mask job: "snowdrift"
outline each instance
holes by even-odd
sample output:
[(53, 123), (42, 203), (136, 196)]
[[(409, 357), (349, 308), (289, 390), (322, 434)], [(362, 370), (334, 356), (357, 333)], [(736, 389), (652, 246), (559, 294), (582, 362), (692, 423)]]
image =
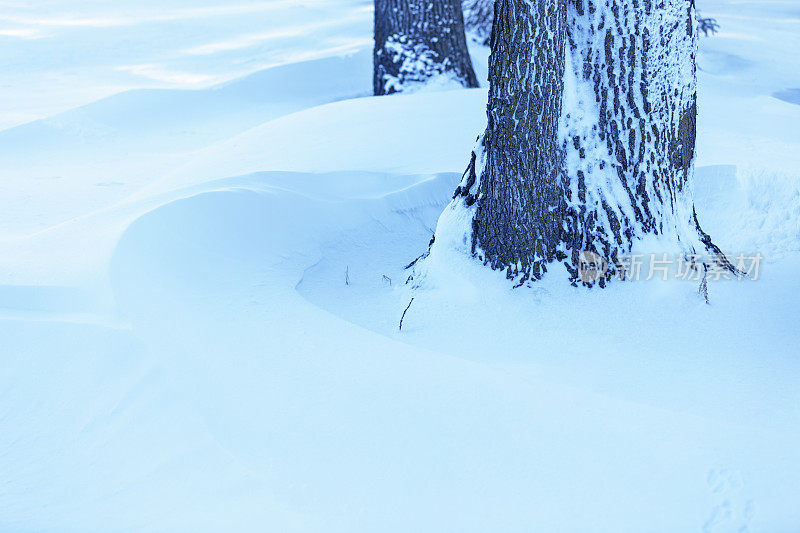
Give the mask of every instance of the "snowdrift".
[[(369, 89), (369, 50), (344, 58), (293, 64), (203, 91), (136, 91), (0, 134), (0, 531), (525, 531), (793, 531), (800, 522), (795, 496), (800, 493), (798, 315), (800, 255), (799, 108), (788, 90), (798, 87), (796, 60), (784, 48), (797, 40), (795, 11), (786, 2), (727, 3), (707, 1), (706, 14), (719, 17), (724, 34), (703, 41), (696, 204), (702, 225), (727, 252), (762, 252), (766, 259), (759, 281), (712, 282), (707, 306), (691, 282), (618, 283), (603, 291), (572, 289), (556, 274), (529, 290), (512, 290), (501, 276), (455, 254), (435, 265), (434, 283), (413, 293), (405, 283), (408, 263), (425, 251), (440, 213), (450, 198), (485, 118), (485, 91), (428, 92), (388, 98), (359, 98)], [(413, 296), (401, 333), (398, 320)]]
[[(749, 356), (760, 347), (747, 344), (756, 332), (772, 331), (776, 340), (791, 338), (791, 323), (773, 314), (754, 324), (754, 315), (766, 312), (782, 288), (718, 287), (713, 294), (720, 302), (713, 316), (682, 287), (624, 288), (591, 295), (563, 294), (558, 283), (547, 285), (534, 297), (509, 290), (498, 276), (465, 263), (453, 273), (458, 283), (417, 295), (402, 335), (395, 326), (409, 295), (402, 286), (403, 265), (425, 246), (446, 193), (458, 179), (458, 174), (420, 177), (357, 173), (328, 174), (268, 173), (227, 180), (210, 191), (164, 205), (131, 224), (117, 247), (111, 270), (116, 297), (156, 360), (162, 361), (189, 408), (223, 450), (256, 477), (252, 489), (281, 510), (268, 521), (283, 528), (350, 530), (428, 528), (522, 529), (533, 522), (545, 529), (652, 530), (654, 516), (669, 530), (691, 529), (698, 524), (748, 524), (758, 516), (772, 525), (782, 524), (754, 511), (765, 491), (785, 502), (798, 488), (793, 480), (774, 486), (780, 471), (794, 470), (792, 433), (777, 437), (792, 426), (798, 374), (792, 356), (771, 345), (769, 364)], [(610, 333), (617, 322), (635, 325), (622, 339)], [(713, 332), (728, 321), (738, 333), (725, 339)], [(737, 301), (746, 300), (759, 307), (745, 317)], [(568, 322), (575, 336), (565, 341), (558, 328)], [(766, 469), (754, 468), (766, 454), (773, 458)], [(570, 511), (581, 500), (582, 514)], [(239, 529), (258, 529), (243, 521)]]
[(371, 55), (365, 51), (344, 57), (331, 57), (270, 68), (228, 83), (202, 90), (148, 89), (129, 91), (52, 117), (0, 132), (0, 189), (6, 209), (0, 210), (0, 237), (26, 235), (119, 202), (193, 157), (192, 152), (222, 141), (278, 117), (321, 104), (368, 94), (371, 71)]

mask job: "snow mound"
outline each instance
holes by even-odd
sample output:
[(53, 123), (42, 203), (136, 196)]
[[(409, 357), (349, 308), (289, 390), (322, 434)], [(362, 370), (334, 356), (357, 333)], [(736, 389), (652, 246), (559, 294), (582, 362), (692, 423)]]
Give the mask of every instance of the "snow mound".
[(701, 224), (720, 246), (730, 253), (754, 253), (758, 250), (768, 262), (774, 262), (788, 254), (800, 251), (800, 175), (772, 171), (756, 167), (737, 168), (731, 165), (698, 168), (695, 187), (696, 207)]
[(366, 51), (344, 57), (332, 57), (271, 68), (225, 84), (201, 90), (138, 90), (125, 92), (56, 116), (0, 132), (0, 208), (0, 236), (31, 233), (119, 201), (183, 163), (194, 151), (229, 138), (274, 118), (325, 103), (368, 94), (371, 71), (371, 55)]
[(127, 91), (54, 116), (0, 132), (0, 144), (3, 155), (18, 154), (21, 150), (26, 156), (43, 150), (52, 151), (69, 150), (86, 143), (133, 141), (141, 150), (156, 151), (200, 147), (276, 117), (324, 103), (367, 95), (370, 91), (371, 55), (364, 51), (348, 56), (319, 59), (269, 68), (241, 78), (205, 89), (190, 90), (168, 89), (142, 89)]
[(406, 226), (418, 210), (439, 209), (455, 179), (453, 175), (405, 176), (358, 172), (311, 174), (269, 172), (222, 180), (208, 184), (202, 192), (170, 202), (140, 217), (126, 230), (117, 246), (112, 262), (111, 275), (120, 303), (131, 299), (124, 294), (128, 286), (131, 298), (138, 299), (143, 287), (184, 286), (201, 290), (245, 290), (251, 287), (235, 285), (243, 279), (279, 276), (299, 281), (303, 272), (292, 269), (294, 254), (304, 261), (321, 254), (333, 239), (358, 239), (351, 232), (357, 228), (372, 227), (388, 217), (397, 216)]
[(796, 105), (800, 105), (800, 89), (795, 88), (793, 89), (787, 89), (774, 93), (773, 96), (778, 99)]
[[(503, 278), (461, 255), (439, 265), (444, 284), (410, 294), (404, 283), (405, 264), (426, 248), (432, 226), (460, 175), (403, 175), (345, 172), (322, 175), (284, 172), (256, 174), (217, 182), (207, 190), (163, 205), (133, 222), (120, 241), (110, 268), (115, 296), (154, 359), (163, 362), (164, 370), (208, 435), (252, 477), (250, 491), (281, 507), (270, 523), (305, 529), (324, 523), (328, 530), (369, 530), (385, 526), (385, 515), (402, 510), (396, 528), (460, 526), (513, 529), (535, 522), (545, 530), (650, 530), (654, 514), (671, 530), (689, 530), (714, 521), (728, 508), (723, 525), (772, 527), (792, 519), (784, 507), (775, 515), (759, 494), (785, 501), (798, 490), (793, 458), (797, 371), (794, 354), (783, 344), (797, 335), (792, 319), (774, 304), (787, 291), (785, 269), (800, 265), (797, 256), (758, 283), (720, 283), (710, 289), (715, 306), (704, 306), (687, 284), (616, 285), (602, 292), (574, 290), (546, 279), (536, 290), (512, 291)], [(185, 460), (183, 451), (172, 449), (152, 479), (158, 487)], [(248, 502), (230, 501), (231, 508), (254, 517)], [(411, 296), (415, 298), (400, 333), (396, 325)], [(629, 324), (624, 337), (613, 334), (618, 323)], [(584, 512), (574, 513), (570, 502), (579, 500)], [(201, 513), (218, 520), (214, 507)], [(199, 457), (217, 457), (207, 449)]]
[[(7, 183), (10, 193), (0, 201), (7, 205), (5, 235), (0, 223), (0, 280), (15, 285), (45, 283), (49, 285), (95, 285), (105, 279), (107, 262), (119, 237), (135, 219), (165, 203), (212, 189), (216, 180), (273, 169), (308, 172), (355, 171), (427, 174), (431, 172), (462, 172), (468, 152), (485, 119), (484, 104), (485, 90), (466, 91), (457, 91), (347, 100), (320, 106), (273, 120), (211, 147), (182, 156), (183, 166), (163, 177), (158, 170), (145, 170), (152, 159), (133, 162), (125, 170), (135, 174), (126, 186), (99, 187), (85, 163), (86, 152), (80, 158), (75, 177)], [(26, 228), (47, 228), (24, 238), (19, 235)], [(150, 183), (132, 194), (128, 191), (136, 184)], [(450, 191), (442, 193), (442, 199), (452, 196)], [(27, 195), (27, 203), (20, 201), (21, 195)]]
[(416, 93), (348, 100), (306, 110), (271, 121), (196, 153), (190, 162), (167, 177), (158, 187), (176, 187), (269, 169), (303, 172), (323, 172), (352, 170), (399, 173), (462, 172), (466, 165), (470, 148), (485, 124), (486, 90), (466, 90)]

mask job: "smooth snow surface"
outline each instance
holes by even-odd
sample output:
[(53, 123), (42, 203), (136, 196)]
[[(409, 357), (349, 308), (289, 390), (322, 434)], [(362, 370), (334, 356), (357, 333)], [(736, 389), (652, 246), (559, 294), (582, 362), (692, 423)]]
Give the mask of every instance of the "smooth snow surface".
[[(800, 85), (800, 9), (794, 2), (771, 0), (728, 2), (705, 0), (699, 7), (720, 22), (721, 34), (701, 41), (696, 207), (703, 226), (726, 251), (764, 254), (759, 280), (710, 282), (710, 306), (698, 296), (696, 281), (617, 283), (604, 291), (569, 288), (559, 270), (531, 288), (513, 290), (501, 274), (484, 269), (455, 250), (432, 257), (426, 288), (413, 291), (405, 283), (408, 263), (424, 252), (485, 121), (486, 90), (429, 91), (382, 98), (370, 98), (370, 3), (353, 0), (316, 2), (246, 1), (95, 2), (0, 2), (0, 60), (12, 72), (0, 89), (3, 124), (14, 127), (0, 131), (0, 531), (484, 531), (787, 532), (800, 530), (800, 330), (796, 327), (800, 303), (800, 108), (793, 96)], [(399, 319), (413, 296), (400, 333)]]

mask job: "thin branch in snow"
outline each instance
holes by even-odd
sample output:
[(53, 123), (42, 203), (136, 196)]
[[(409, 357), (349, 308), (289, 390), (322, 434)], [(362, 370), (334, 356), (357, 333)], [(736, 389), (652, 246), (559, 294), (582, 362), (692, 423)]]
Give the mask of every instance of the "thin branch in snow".
[(402, 331), (402, 327), (404, 318), (407, 312), (411, 306), (414, 300), (412, 297), (408, 305), (405, 309), (401, 317), (401, 319), (399, 325), (399, 331)]

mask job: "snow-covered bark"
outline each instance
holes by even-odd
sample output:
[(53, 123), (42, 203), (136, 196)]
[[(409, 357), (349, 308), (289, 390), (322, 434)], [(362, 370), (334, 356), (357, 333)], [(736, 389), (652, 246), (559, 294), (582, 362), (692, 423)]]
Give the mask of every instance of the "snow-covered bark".
[(463, 6), (465, 25), (467, 31), (472, 33), (479, 41), (489, 45), (494, 13), (494, 6), (495, 0), (463, 0)]
[(467, 47), (460, 0), (375, 0), (375, 38), (373, 86), (375, 95), (393, 94), (438, 76), (446, 76), (466, 87), (477, 87), (478, 83), (472, 66)]
[[(694, 212), (692, 186), (695, 153), (696, 85), (695, 57), (697, 40), (692, 3), (684, 0), (497, 0), (491, 45), (488, 123), (450, 206), (444, 219), (470, 221), (462, 225), (442, 224), (437, 232), (463, 232), (475, 257), (521, 282), (540, 277), (555, 260), (564, 263), (573, 282), (577, 283), (582, 252), (593, 252), (606, 261), (609, 268), (598, 281), (601, 286), (622, 269), (621, 258), (645, 235), (655, 235), (687, 254), (719, 253), (699, 226)], [(457, 242), (451, 234), (445, 241)]]

